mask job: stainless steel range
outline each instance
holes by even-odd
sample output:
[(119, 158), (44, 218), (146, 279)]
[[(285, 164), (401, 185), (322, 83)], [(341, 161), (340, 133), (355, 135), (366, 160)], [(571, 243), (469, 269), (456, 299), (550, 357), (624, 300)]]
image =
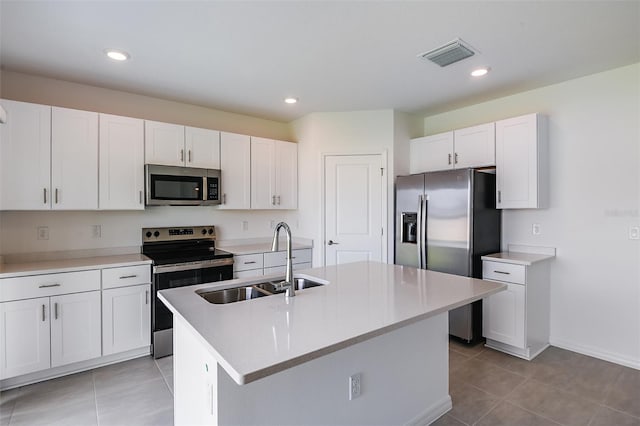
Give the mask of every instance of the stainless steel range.
[(215, 226), (142, 228), (142, 253), (153, 260), (153, 270), (152, 339), (153, 357), (158, 358), (172, 354), (173, 334), (172, 330), (173, 326), (172, 314), (158, 298), (158, 291), (172, 288), (225, 280), (233, 278), (233, 254), (215, 248)]

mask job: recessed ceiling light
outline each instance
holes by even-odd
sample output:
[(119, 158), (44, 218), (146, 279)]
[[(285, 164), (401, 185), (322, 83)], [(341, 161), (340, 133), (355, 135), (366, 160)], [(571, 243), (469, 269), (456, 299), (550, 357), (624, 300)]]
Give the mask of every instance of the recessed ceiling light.
[(284, 99), (284, 102), (288, 104), (294, 104), (298, 102), (298, 99), (293, 97), (288, 97)]
[(475, 69), (471, 72), (471, 76), (476, 77), (480, 77), (485, 75), (489, 72), (490, 68), (487, 67), (484, 67)]
[(126, 52), (118, 50), (112, 49), (107, 49), (103, 52), (110, 58), (117, 61), (125, 61), (129, 59), (130, 55)]

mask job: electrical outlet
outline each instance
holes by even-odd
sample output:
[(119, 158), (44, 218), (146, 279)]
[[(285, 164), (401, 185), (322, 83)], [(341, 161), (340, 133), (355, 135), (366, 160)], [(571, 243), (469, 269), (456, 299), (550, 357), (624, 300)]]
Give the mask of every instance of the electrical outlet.
[(242, 231), (248, 231), (249, 226), (248, 221), (242, 221)]
[(631, 226), (629, 229), (629, 239), (632, 240), (639, 240), (640, 238), (640, 227), (635, 226)]
[(353, 375), (349, 377), (349, 400), (352, 400), (360, 396), (361, 392), (361, 374), (359, 373)]
[(46, 226), (41, 226), (37, 227), (37, 239), (40, 240), (48, 240), (49, 238), (49, 228)]
[(533, 223), (535, 224), (532, 224), (532, 234), (535, 235), (540, 235), (541, 233), (541, 225), (537, 223)]
[(101, 238), (101, 225), (93, 225), (92, 228), (92, 238)]

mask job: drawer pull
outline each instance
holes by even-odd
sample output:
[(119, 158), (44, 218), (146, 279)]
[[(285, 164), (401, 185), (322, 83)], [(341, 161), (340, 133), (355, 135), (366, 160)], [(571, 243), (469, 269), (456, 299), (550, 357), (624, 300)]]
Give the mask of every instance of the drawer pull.
[(44, 284), (39, 286), (39, 288), (47, 288), (56, 287), (60, 287), (61, 285), (60, 283), (56, 283), (54, 284)]
[(137, 274), (132, 274), (134, 275), (128, 275), (122, 276), (118, 279), (126, 279), (133, 278), (137, 277)]
[(257, 262), (255, 261), (246, 261), (248, 262), (244, 262), (244, 264), (254, 264)]
[(509, 275), (510, 275), (510, 272), (506, 272), (502, 271), (494, 270), (494, 273)]

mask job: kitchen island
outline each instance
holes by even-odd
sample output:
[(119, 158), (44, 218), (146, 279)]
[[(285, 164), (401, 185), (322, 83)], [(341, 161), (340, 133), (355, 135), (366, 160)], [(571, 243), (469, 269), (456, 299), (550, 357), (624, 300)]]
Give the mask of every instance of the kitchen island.
[[(428, 424), (449, 410), (452, 404), (448, 392), (448, 311), (465, 304), (486, 297), (504, 289), (504, 284), (377, 262), (359, 262), (300, 271), (296, 276), (307, 276), (326, 285), (297, 291), (294, 298), (287, 299), (281, 294), (228, 304), (210, 304), (196, 292), (249, 285), (257, 279), (242, 279), (160, 291), (160, 298), (174, 314), (174, 424)], [(350, 388), (350, 376), (359, 378), (359, 389)]]

